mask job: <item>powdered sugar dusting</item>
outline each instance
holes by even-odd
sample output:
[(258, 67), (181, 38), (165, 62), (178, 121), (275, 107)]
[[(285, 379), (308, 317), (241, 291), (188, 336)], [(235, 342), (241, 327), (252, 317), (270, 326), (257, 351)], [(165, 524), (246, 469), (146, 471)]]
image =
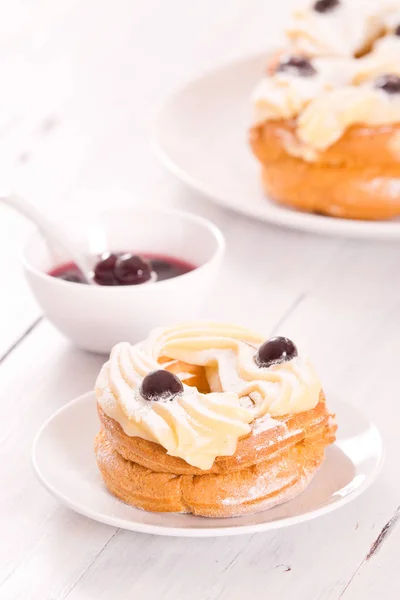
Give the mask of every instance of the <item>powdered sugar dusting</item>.
[[(224, 498), (221, 503), (227, 510), (224, 516), (228, 517), (260, 512), (292, 500), (303, 492), (311, 482), (318, 468), (304, 469), (301, 475), (296, 478), (288, 479), (285, 483), (281, 479), (276, 482), (276, 490), (271, 489), (269, 482), (274, 479), (274, 474), (269, 474), (268, 481), (263, 477), (259, 479), (257, 483), (249, 489), (246, 498), (241, 497), (232, 497)], [(233, 508), (229, 512), (229, 507)]]
[(268, 430), (276, 428), (280, 423), (268, 415), (255, 420), (253, 423), (253, 435), (257, 436), (258, 435)]
[(377, 177), (365, 184), (372, 193), (378, 193), (381, 189), (392, 198), (396, 199), (400, 197), (400, 178)]

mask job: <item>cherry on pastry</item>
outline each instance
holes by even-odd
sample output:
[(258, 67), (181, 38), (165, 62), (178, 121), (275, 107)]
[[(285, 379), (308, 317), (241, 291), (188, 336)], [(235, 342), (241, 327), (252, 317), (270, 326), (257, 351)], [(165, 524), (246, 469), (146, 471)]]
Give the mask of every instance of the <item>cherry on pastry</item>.
[(340, 0), (317, 0), (314, 5), (313, 8), (316, 12), (323, 13), (329, 12), (336, 8), (336, 7), (340, 5)]
[(394, 33), (394, 35), (399, 36), (400, 36), (400, 24), (395, 28)]
[(130, 254), (127, 253), (117, 257), (113, 271), (118, 284), (123, 285), (134, 285), (144, 283), (151, 279), (151, 266), (148, 261), (139, 256)]
[(375, 86), (381, 89), (390, 94), (396, 94), (400, 93), (400, 77), (396, 75), (392, 74), (388, 74), (380, 76), (376, 79)]
[(268, 367), (274, 364), (278, 364), (284, 362), (289, 361), (298, 355), (297, 349), (294, 343), (289, 338), (283, 337), (274, 337), (261, 344), (254, 359), (258, 367)]
[(117, 281), (114, 274), (114, 269), (118, 256), (115, 254), (104, 254), (101, 259), (96, 265), (94, 271), (94, 278), (97, 284), (109, 286), (117, 285)]
[(304, 57), (300, 56), (292, 56), (288, 58), (281, 61), (277, 68), (277, 72), (285, 72), (294, 73), (301, 76), (305, 77), (309, 77), (315, 75), (316, 71), (310, 60)]
[(143, 398), (150, 401), (165, 399), (171, 400), (176, 396), (182, 393), (184, 390), (182, 383), (176, 375), (165, 370), (157, 370), (149, 373), (143, 380), (140, 389), (140, 393)]

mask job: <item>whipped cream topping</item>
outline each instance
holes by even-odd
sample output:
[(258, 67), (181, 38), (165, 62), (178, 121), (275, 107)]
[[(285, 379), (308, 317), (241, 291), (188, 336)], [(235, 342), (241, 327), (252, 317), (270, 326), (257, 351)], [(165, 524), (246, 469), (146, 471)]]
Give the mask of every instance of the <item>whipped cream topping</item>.
[(355, 124), (374, 126), (380, 126), (400, 122), (400, 94), (390, 95), (380, 89), (374, 88), (369, 85), (363, 85), (358, 87), (350, 86), (324, 93), (311, 102), (298, 119), (297, 136), (300, 142), (306, 146), (311, 146), (318, 150), (325, 150), (340, 138), (348, 127)]
[(386, 32), (393, 32), (400, 24), (400, 8), (398, 0), (390, 1), (386, 2), (383, 2), (380, 6), (382, 22), (383, 22)]
[(354, 79), (356, 72), (356, 66), (351, 59), (325, 59), (321, 58), (312, 60), (312, 64), (315, 69), (315, 74), (306, 78), (294, 72), (277, 72), (269, 76), (264, 77), (257, 86), (253, 93), (254, 117), (254, 123), (261, 123), (267, 120), (280, 119), (288, 119), (298, 116), (311, 100), (323, 92), (349, 83)]
[(315, 2), (307, 2), (293, 11), (291, 20), (286, 30), (286, 35), (289, 43), (295, 52), (304, 53), (309, 56), (354, 56), (366, 50), (378, 36), (382, 35), (386, 29), (395, 26), (395, 20), (399, 10), (399, 2), (388, 0), (341, 0), (338, 5), (325, 12), (319, 12), (314, 9)]
[[(340, 139), (347, 129), (353, 125), (378, 126), (400, 122), (400, 95), (376, 88), (376, 79), (383, 75), (400, 75), (400, 35), (395, 35), (400, 22), (400, 0), (384, 0), (380, 2), (365, 0), (342, 0), (337, 5), (325, 12), (315, 11), (312, 2), (296, 10), (287, 33), (291, 52), (299, 52), (312, 57), (311, 62), (317, 72), (311, 77), (304, 77), (301, 73), (277, 71), (263, 78), (253, 93), (254, 118), (252, 122), (256, 125), (271, 120), (295, 120), (296, 136), (286, 134), (282, 129), (282, 140), (288, 153), (308, 161), (317, 160), (318, 154)], [(367, 48), (369, 44), (371, 50), (360, 58), (353, 56), (362, 48)]]
[[(109, 360), (103, 367), (96, 383), (97, 399), (104, 412), (119, 423), (127, 435), (136, 436), (161, 444), (170, 455), (180, 457), (190, 464), (205, 470), (211, 468), (216, 456), (232, 456), (235, 452), (239, 438), (251, 433), (251, 422), (256, 421), (258, 428), (268, 429), (277, 426), (273, 417), (296, 413), (314, 408), (319, 400), (321, 384), (309, 361), (301, 357), (266, 368), (259, 368), (254, 361), (254, 355), (265, 338), (244, 328), (214, 323), (187, 323), (173, 327), (154, 330), (146, 341), (133, 346), (127, 343), (121, 343), (114, 347)], [(151, 371), (167, 367), (171, 363), (183, 370), (177, 374), (183, 383), (184, 392), (171, 400), (148, 401), (140, 395), (141, 380)], [(194, 375), (186, 365), (203, 366), (210, 390), (204, 394), (189, 384)]]
[[(395, 74), (400, 75), (400, 36), (391, 34), (377, 40), (375, 44), (372, 52), (360, 59), (355, 61), (354, 82), (355, 85), (377, 77), (382, 74)], [(400, 23), (400, 15), (399, 17), (399, 25)]]

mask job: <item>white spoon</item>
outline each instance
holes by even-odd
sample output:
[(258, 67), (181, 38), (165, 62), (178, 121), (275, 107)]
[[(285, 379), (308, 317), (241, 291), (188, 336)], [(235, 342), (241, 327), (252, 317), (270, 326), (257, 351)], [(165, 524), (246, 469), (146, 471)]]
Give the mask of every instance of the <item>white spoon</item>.
[(68, 256), (71, 261), (75, 263), (80, 270), (87, 284), (92, 285), (96, 285), (93, 279), (93, 269), (89, 257), (85, 257), (81, 252), (76, 249), (73, 243), (60, 229), (57, 225), (52, 222), (30, 203), (18, 195), (11, 194), (6, 196), (0, 196), (0, 203), (4, 203), (12, 207), (36, 224), (51, 249), (60, 251)]

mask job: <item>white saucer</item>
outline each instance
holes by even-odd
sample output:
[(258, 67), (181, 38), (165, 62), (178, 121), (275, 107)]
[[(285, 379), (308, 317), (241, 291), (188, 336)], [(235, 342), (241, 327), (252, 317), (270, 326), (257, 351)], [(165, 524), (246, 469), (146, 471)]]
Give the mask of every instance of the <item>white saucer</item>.
[(216, 536), (244, 534), (280, 528), (310, 520), (334, 510), (356, 498), (374, 481), (380, 469), (383, 454), (381, 437), (375, 426), (355, 407), (338, 401), (331, 403), (332, 410), (336, 410), (339, 427), (337, 443), (327, 450), (326, 460), (308, 489), (294, 500), (265, 512), (238, 518), (218, 519), (209, 519), (182, 514), (145, 512), (126, 505), (110, 495), (104, 486), (96, 465), (93, 449), (93, 440), (99, 429), (94, 392), (90, 392), (69, 403), (52, 416), (39, 431), (34, 443), (32, 456), (34, 468), (42, 484), (57, 498), (74, 510), (88, 517), (107, 524), (125, 529), (161, 535), (186, 536)]
[(192, 187), (225, 207), (257, 219), (296, 229), (319, 233), (371, 239), (400, 239), (400, 220), (381, 222), (372, 222), (338, 219), (299, 212), (279, 206), (266, 199), (261, 189), (258, 163), (249, 150), (247, 139), (252, 110), (250, 99), (253, 88), (265, 70), (267, 52), (221, 67), (194, 80), (167, 100), (156, 121), (153, 139), (153, 145), (161, 161), (177, 176)]

